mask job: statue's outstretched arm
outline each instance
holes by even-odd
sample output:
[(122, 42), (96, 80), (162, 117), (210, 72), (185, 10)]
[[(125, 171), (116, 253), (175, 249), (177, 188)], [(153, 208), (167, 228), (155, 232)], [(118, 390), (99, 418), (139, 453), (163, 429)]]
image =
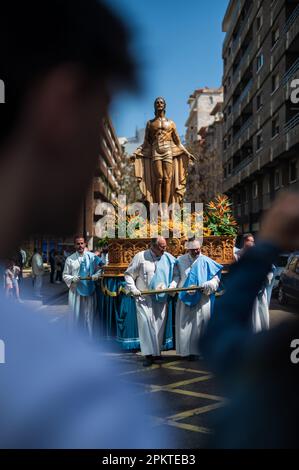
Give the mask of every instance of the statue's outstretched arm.
[(179, 135), (176, 128), (176, 126), (173, 122), (173, 126), (172, 137), (174, 142), (183, 152), (184, 153), (192, 160), (196, 160), (196, 157), (189, 152), (184, 146), (181, 142)]

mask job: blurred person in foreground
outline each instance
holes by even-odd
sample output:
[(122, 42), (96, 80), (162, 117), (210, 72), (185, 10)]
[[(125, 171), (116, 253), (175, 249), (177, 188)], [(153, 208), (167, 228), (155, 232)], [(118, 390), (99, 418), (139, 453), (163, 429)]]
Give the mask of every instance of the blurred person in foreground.
[[(102, 2), (94, 0), (63, 0), (15, 2), (1, 2), (0, 54), (1, 60), (0, 75), (6, 85), (6, 104), (1, 107), (0, 144), (0, 211), (2, 223), (0, 237), (0, 259), (34, 233), (48, 233), (61, 237), (75, 232), (83, 196), (91, 180), (99, 154), (103, 119), (112, 95), (119, 89), (134, 85), (135, 68), (128, 52), (128, 34), (122, 22), (114, 16)], [(0, 448), (143, 448), (165, 446), (165, 442), (157, 428), (153, 434), (145, 415), (150, 414), (141, 398), (133, 395), (134, 389), (128, 384), (123, 384), (118, 376), (120, 370), (106, 357), (102, 357), (81, 338), (67, 336), (59, 324), (50, 324), (41, 314), (25, 310), (2, 297), (0, 301), (0, 336), (5, 345), (6, 363), (0, 365)], [(55, 191), (50, 191), (44, 177), (55, 182)]]
[[(259, 332), (266, 329), (269, 329), (270, 323), (269, 306), (270, 302), (268, 298), (268, 294), (274, 275), (275, 266), (271, 265), (271, 271), (267, 275), (258, 293), (253, 306), (252, 317), (252, 327), (254, 332)], [(245, 233), (242, 238), (243, 238), (243, 242), (242, 249), (235, 253), (235, 258), (238, 262), (244, 254), (251, 248), (255, 245), (255, 240), (254, 236), (250, 233)]]
[(281, 250), (296, 250), (299, 245), (299, 193), (289, 193), (278, 198), (263, 220), (257, 244), (248, 250), (231, 269), (226, 285), (226, 292), (216, 303), (215, 314), (212, 318), (202, 344), (207, 363), (222, 382), (223, 392), (231, 400), (218, 415), (215, 438), (211, 444), (217, 448), (298, 448), (299, 392), (299, 365), (292, 362), (291, 355), (294, 350), (291, 346), (293, 340), (299, 338), (299, 324), (298, 319), (286, 321), (273, 329), (254, 335), (251, 326), (253, 305), (257, 294)]

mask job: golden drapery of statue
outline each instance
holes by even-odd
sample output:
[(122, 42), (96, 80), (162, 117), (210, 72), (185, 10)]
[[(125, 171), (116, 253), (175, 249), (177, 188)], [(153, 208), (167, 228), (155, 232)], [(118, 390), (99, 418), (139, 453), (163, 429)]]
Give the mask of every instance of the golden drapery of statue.
[(175, 125), (173, 121), (165, 117), (166, 102), (164, 98), (158, 97), (155, 101), (155, 118), (147, 122), (143, 146), (138, 147), (131, 157), (134, 162), (135, 168), (135, 174), (141, 191), (145, 200), (150, 203), (181, 203), (186, 189), (186, 183), (189, 160), (194, 158), (182, 144)]

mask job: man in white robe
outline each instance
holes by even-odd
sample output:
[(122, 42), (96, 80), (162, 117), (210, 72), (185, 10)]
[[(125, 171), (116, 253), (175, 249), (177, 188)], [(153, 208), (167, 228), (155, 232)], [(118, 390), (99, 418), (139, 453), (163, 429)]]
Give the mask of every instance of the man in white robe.
[[(269, 305), (267, 291), (267, 287), (271, 284), (273, 276), (273, 272), (269, 272), (265, 281), (264, 285), (258, 294), (256, 298), (253, 306), (252, 317), (252, 328), (255, 333), (265, 330), (269, 329), (270, 320), (269, 311)], [(254, 237), (251, 233), (247, 233), (243, 235), (243, 245), (242, 249), (235, 253), (235, 259), (238, 261), (246, 251), (255, 245), (255, 241)]]
[[(69, 288), (69, 305), (71, 312), (70, 322), (71, 326), (75, 325), (81, 327), (89, 333), (92, 337), (94, 320), (96, 315), (97, 301), (95, 289), (95, 283), (99, 278), (102, 270), (98, 268), (98, 260), (95, 254), (86, 250), (86, 243), (84, 237), (75, 237), (75, 246), (76, 252), (66, 259), (63, 275), (63, 279)], [(79, 277), (86, 277), (91, 276), (91, 280), (83, 281)]]
[(37, 298), (42, 298), (41, 291), (42, 287), (43, 275), (44, 274), (43, 259), (41, 255), (40, 255), (37, 249), (34, 249), (34, 254), (32, 258), (31, 264), (32, 270), (32, 276), (34, 289), (34, 293)]
[[(190, 360), (194, 360), (196, 356), (200, 354), (200, 339), (204, 332), (211, 315), (211, 306), (210, 295), (215, 293), (218, 289), (220, 280), (217, 274), (210, 279), (202, 284), (201, 295), (198, 302), (194, 305), (187, 305), (179, 298), (177, 299), (176, 310), (176, 350), (177, 354)], [(201, 256), (201, 246), (199, 240), (194, 240), (186, 243), (187, 253), (179, 257), (174, 267), (173, 280), (169, 288), (183, 287), (189, 275), (191, 268)], [(188, 295), (194, 295), (196, 291), (188, 291)]]
[(134, 257), (125, 273), (125, 279), (128, 291), (135, 297), (136, 305), (138, 329), (139, 334), (141, 351), (145, 358), (143, 364), (146, 367), (151, 366), (154, 360), (154, 356), (159, 356), (163, 342), (164, 335), (167, 316), (167, 295), (164, 295), (160, 301), (153, 295), (141, 295), (141, 290), (147, 290), (167, 288), (171, 280), (175, 258), (166, 252), (167, 242), (162, 236), (152, 240), (150, 249), (137, 253)]

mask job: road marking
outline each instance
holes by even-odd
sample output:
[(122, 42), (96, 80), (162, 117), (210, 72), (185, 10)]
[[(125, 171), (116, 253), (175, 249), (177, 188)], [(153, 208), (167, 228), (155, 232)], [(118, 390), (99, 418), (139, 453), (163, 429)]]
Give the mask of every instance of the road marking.
[(163, 365), (162, 367), (166, 367), (168, 369), (180, 371), (185, 372), (192, 373), (209, 374), (210, 374), (210, 372), (202, 370), (194, 369), (192, 369), (180, 367), (169, 366), (169, 368), (166, 364), (165, 366)]
[(167, 417), (166, 419), (170, 420), (179, 421), (185, 419), (205, 413), (214, 410), (223, 406), (225, 404), (221, 402), (217, 402), (217, 403), (212, 404), (193, 409), (189, 410)]
[(187, 385), (203, 381), (208, 380), (213, 377), (210, 373), (207, 375), (203, 376), (185, 380), (160, 386), (155, 385), (151, 385), (153, 393), (154, 392), (176, 388)]
[(157, 425), (166, 425), (189, 431), (206, 434), (212, 434), (212, 430), (206, 427), (193, 425), (190, 424), (173, 421), (169, 419), (159, 418), (155, 418), (156, 424)]
[(190, 396), (197, 398), (204, 398), (215, 401), (225, 402), (227, 400), (223, 397), (218, 396), (214, 395), (211, 395), (206, 393), (189, 391), (190, 390), (176, 389), (171, 389), (171, 388), (167, 390), (168, 392), (180, 394)]

